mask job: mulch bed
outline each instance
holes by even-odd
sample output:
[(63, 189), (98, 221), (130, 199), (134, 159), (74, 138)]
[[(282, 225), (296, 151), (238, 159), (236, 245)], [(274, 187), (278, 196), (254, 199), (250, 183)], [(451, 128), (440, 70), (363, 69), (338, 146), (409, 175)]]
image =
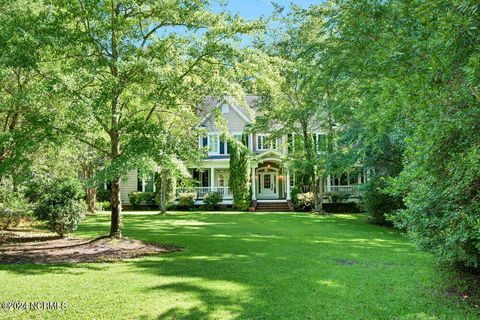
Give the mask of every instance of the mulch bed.
[(106, 237), (101, 237), (94, 239), (89, 239), (74, 237), (59, 238), (55, 234), (30, 230), (11, 230), (9, 231), (0, 231), (0, 264), (31, 263), (38, 264), (61, 263), (77, 263), (110, 262), (156, 254), (173, 252), (183, 250), (179, 247), (169, 246), (126, 238), (117, 239)]

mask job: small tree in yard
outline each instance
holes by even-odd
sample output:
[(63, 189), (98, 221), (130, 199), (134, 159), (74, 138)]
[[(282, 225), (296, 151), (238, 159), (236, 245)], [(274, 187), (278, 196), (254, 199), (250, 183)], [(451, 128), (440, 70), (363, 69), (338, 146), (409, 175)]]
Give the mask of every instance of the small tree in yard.
[(75, 230), (80, 222), (84, 219), (87, 208), (83, 197), (84, 193), (82, 185), (74, 179), (62, 180), (56, 180), (48, 181), (43, 189), (35, 210), (36, 217), (40, 220), (46, 221), (49, 230), (58, 234), (63, 237), (65, 233), (71, 232)]
[(248, 149), (237, 141), (234, 139), (231, 143), (230, 160), (229, 168), (230, 172), (229, 183), (233, 196), (233, 207), (240, 210), (247, 210), (250, 204), (250, 188), (248, 170)]

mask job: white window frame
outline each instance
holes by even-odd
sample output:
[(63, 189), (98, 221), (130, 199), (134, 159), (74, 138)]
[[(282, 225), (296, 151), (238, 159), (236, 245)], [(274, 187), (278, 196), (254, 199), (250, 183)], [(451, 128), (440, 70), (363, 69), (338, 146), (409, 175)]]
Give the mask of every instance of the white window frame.
[[(219, 155), (220, 153), (220, 135), (217, 133), (208, 133), (207, 138), (208, 154), (211, 155)], [(217, 140), (216, 143), (215, 149), (212, 148), (212, 141), (211, 137), (212, 137), (215, 136)]]
[[(257, 144), (256, 146), (258, 151), (276, 150), (277, 148), (277, 141), (270, 141), (270, 142), (266, 148), (265, 147), (265, 140), (268, 139), (269, 135), (267, 134), (257, 134), (256, 139)], [(261, 149), (260, 147), (259, 140), (261, 140)]]
[(221, 107), (222, 114), (228, 114), (230, 111), (230, 105), (229, 105), (225, 103), (225, 105), (224, 103)]

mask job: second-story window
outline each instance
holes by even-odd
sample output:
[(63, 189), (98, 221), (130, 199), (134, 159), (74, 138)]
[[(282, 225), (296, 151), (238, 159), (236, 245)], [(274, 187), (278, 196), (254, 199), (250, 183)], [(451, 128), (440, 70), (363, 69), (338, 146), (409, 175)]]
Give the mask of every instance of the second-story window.
[(209, 154), (219, 154), (220, 152), (220, 139), (218, 134), (214, 133), (210, 134), (208, 134), (208, 142)]
[(257, 135), (257, 149), (260, 150), (266, 150), (275, 149), (277, 148), (276, 141), (277, 140), (269, 140), (267, 135)]

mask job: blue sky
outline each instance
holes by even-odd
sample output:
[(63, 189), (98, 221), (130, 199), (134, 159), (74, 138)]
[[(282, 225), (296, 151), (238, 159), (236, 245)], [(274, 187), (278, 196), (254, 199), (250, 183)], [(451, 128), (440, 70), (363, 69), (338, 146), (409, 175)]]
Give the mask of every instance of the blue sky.
[[(238, 13), (245, 18), (250, 20), (258, 18), (262, 16), (269, 16), (273, 11), (272, 0), (228, 0), (227, 8), (230, 12), (234, 13)], [(324, 1), (318, 0), (273, 0), (277, 3), (288, 8), (291, 3), (293, 3), (303, 8), (307, 8), (309, 6), (313, 4), (318, 4)]]

